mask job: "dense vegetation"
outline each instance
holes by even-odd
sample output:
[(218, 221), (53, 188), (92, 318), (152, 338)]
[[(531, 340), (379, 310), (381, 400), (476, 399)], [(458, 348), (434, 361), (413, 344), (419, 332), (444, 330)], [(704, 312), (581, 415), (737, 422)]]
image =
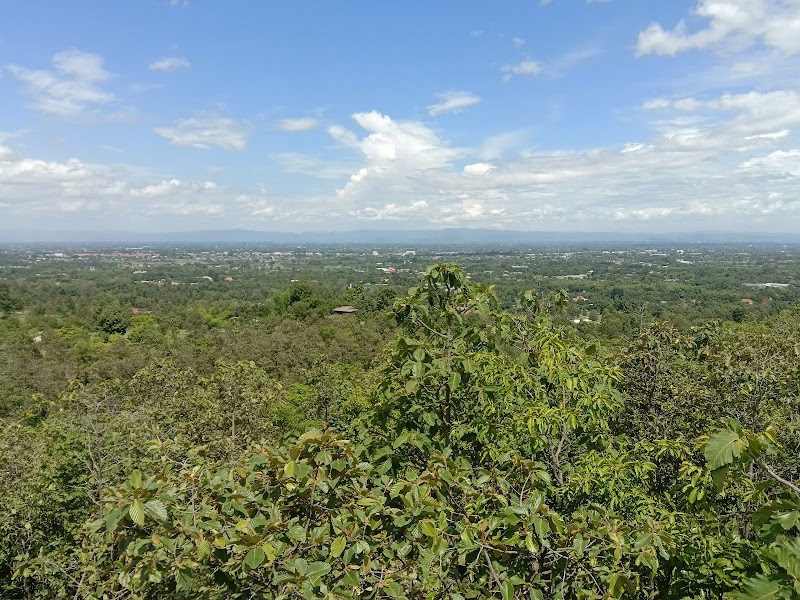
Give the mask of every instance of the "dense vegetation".
[[(270, 275), (232, 294), (222, 274), (207, 287), (109, 285), (110, 269), (88, 278), (54, 277), (59, 286), (16, 270), (0, 288), (0, 419), (0, 595), (4, 598), (631, 598), (800, 598), (800, 409), (800, 311), (772, 290), (765, 308), (702, 323), (698, 313), (676, 324), (621, 300), (636, 297), (637, 283), (536, 281), (535, 290), (482, 286), (453, 264), (437, 263), (406, 293), (395, 286), (366, 286), (331, 274), (270, 286)], [(618, 331), (574, 323), (575, 294), (590, 289), (601, 314), (620, 318)], [(357, 315), (329, 315), (340, 303), (359, 307)], [(247, 277), (243, 263), (234, 278)]]

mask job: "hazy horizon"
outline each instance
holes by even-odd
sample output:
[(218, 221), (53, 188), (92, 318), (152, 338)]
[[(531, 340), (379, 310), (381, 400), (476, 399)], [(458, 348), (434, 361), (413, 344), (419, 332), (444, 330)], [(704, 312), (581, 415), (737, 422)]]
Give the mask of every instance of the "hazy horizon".
[(460, 228), (539, 232), (617, 232), (642, 236), (697, 231), (786, 233), (800, 229), (800, 88), (796, 74), (800, 63), (800, 0), (579, 0), (510, 0), (500, 8), (478, 1), (415, 4), (301, 2), (237, 5), (186, 0), (153, 0), (147, 3), (64, 3), (10, 1), (0, 28), (0, 236), (22, 232), (127, 230), (154, 233), (241, 229), (276, 232), (331, 232)]
[(151, 232), (126, 230), (85, 231), (73, 230), (51, 231), (0, 231), (0, 244), (97, 244), (131, 244), (141, 243), (155, 246), (174, 243), (185, 244), (284, 244), (325, 245), (329, 244), (360, 245), (443, 245), (457, 247), (468, 245), (571, 244), (602, 244), (609, 247), (630, 244), (751, 244), (800, 243), (800, 232), (743, 232), (711, 230), (701, 231), (676, 231), (659, 233), (606, 231), (528, 231), (497, 229), (454, 228), (436, 229), (365, 229), (334, 231), (328, 230), (291, 232), (242, 229), (234, 229)]

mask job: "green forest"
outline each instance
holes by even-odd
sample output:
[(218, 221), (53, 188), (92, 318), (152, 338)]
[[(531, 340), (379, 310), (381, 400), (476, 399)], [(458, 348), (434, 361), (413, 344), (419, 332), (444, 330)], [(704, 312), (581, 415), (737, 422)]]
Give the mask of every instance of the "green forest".
[[(697, 275), (701, 262), (632, 267), (630, 278), (614, 262), (592, 263), (561, 255), (538, 272), (587, 274), (585, 280), (516, 277), (511, 262), (461, 268), (446, 256), (429, 268), (419, 256), (393, 279), (367, 286), (345, 274), (343, 258), (301, 268), (248, 273), (246, 264), (217, 269), (204, 286), (172, 283), (178, 266), (151, 266), (136, 279), (116, 266), (74, 274), (64, 265), (17, 268), (10, 257), (0, 279), (0, 598), (14, 599), (452, 599), (800, 599), (800, 307), (790, 288), (745, 288), (728, 267)], [(761, 269), (738, 258), (748, 282), (769, 268), (775, 277), (795, 269), (777, 258)], [(358, 309), (354, 314), (330, 314), (340, 304)], [(195, 280), (208, 271), (189, 263)]]

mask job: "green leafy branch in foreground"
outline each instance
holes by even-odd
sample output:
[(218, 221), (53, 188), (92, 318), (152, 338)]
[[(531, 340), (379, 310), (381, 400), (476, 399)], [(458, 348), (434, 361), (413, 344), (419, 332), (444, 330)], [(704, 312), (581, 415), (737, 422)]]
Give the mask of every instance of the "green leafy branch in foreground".
[(715, 432), (709, 437), (704, 450), (717, 489), (722, 489), (730, 470), (736, 467), (760, 467), (769, 478), (761, 487), (776, 483), (784, 489), (779, 497), (767, 503), (754, 513), (753, 522), (758, 534), (766, 544), (758, 549), (761, 573), (746, 580), (738, 597), (742, 600), (790, 599), (795, 600), (800, 596), (800, 487), (779, 475), (766, 461), (767, 456), (776, 454), (778, 443), (773, 432), (769, 430), (759, 433), (746, 432), (737, 421), (732, 419), (727, 422), (726, 427)]

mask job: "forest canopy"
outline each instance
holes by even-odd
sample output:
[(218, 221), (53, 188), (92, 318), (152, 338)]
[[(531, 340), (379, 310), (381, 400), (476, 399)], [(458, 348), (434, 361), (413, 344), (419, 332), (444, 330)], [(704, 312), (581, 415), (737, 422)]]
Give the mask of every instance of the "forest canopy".
[(570, 598), (800, 598), (800, 476), (797, 390), (800, 383), (800, 311), (791, 308), (758, 321), (716, 321), (689, 329), (658, 321), (641, 327), (626, 343), (605, 344), (569, 325), (561, 316), (571, 300), (566, 292), (525, 291), (511, 307), (452, 263), (437, 263), (404, 296), (350, 288), (346, 300), (362, 308), (359, 317), (327, 316), (333, 304), (313, 282), (295, 282), (265, 308), (201, 306), (176, 326), (149, 314), (133, 314), (118, 298), (99, 301), (84, 323), (67, 323), (31, 342), (17, 294), (0, 287), (8, 316), (0, 322), (5, 365), (0, 443), (0, 595), (9, 598)]

